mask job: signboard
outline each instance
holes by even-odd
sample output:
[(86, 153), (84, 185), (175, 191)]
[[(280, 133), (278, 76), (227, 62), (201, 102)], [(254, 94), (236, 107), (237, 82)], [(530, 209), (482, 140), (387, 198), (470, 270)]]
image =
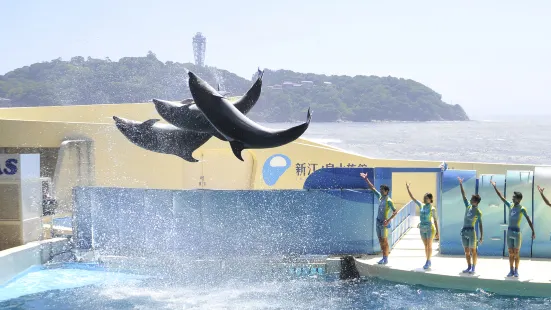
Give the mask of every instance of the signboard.
[(20, 154), (0, 154), (0, 180), (5, 179), (16, 179), (20, 177), (21, 172), (20, 166), (21, 168), (20, 161)]
[(0, 181), (16, 181), (24, 179), (33, 179), (40, 178), (40, 154), (0, 154)]

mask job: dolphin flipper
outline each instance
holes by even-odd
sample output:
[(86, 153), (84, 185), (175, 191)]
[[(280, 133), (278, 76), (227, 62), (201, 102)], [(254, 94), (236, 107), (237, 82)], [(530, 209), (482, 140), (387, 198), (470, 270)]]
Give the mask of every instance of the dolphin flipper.
[(239, 160), (244, 161), (242, 157), (241, 152), (244, 148), (244, 144), (238, 141), (231, 141), (230, 144), (232, 150), (234, 154)]
[(194, 163), (200, 161), (192, 157), (192, 153), (186, 153), (184, 154), (178, 155), (178, 157), (179, 157), (189, 162), (190, 162)]

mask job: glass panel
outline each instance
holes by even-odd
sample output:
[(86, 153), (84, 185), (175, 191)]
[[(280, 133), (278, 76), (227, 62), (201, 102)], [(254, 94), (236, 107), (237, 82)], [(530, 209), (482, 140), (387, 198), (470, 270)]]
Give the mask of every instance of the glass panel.
[(467, 195), (474, 193), (476, 186), (476, 171), (450, 170), (445, 170), (442, 176), (442, 201), (441, 210), (438, 215), (440, 228), (440, 253), (448, 255), (460, 255), (465, 253), (462, 245), (460, 233), (464, 221), (465, 207), (462, 198), (458, 180), (458, 177), (463, 178), (463, 185)]
[[(478, 249), (479, 255), (502, 256), (504, 255), (505, 243), (505, 233), (507, 226), (505, 223), (506, 210), (504, 205), (500, 198), (497, 195), (490, 181), (495, 181), (498, 189), (503, 193), (505, 188), (505, 175), (490, 175), (481, 175), (479, 179), (479, 187), (478, 192), (482, 199), (479, 207), (482, 213), (484, 233), (484, 242)], [(467, 197), (469, 198), (469, 193), (467, 193)]]
[(544, 192), (548, 200), (551, 199), (551, 167), (535, 167), (534, 186), (534, 214), (533, 218), (535, 227), (536, 237), (532, 246), (532, 256), (540, 258), (551, 258), (551, 208), (546, 205), (537, 189), (537, 185), (545, 189)]

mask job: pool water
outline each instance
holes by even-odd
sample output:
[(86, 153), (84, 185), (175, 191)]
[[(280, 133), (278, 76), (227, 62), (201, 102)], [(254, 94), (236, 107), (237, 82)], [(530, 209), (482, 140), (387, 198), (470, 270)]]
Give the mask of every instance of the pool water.
[(169, 278), (110, 271), (97, 266), (81, 264), (67, 264), (49, 268), (34, 268), (19, 277), (0, 287), (0, 309), (202, 309), (399, 309), (547, 309), (551, 309), (551, 298), (520, 298), (499, 296), (482, 291), (471, 292), (431, 289), (418, 286), (403, 285), (370, 278), (357, 281), (341, 281), (334, 277), (326, 276), (261, 277), (244, 275), (238, 278), (216, 281), (212, 278), (197, 278), (186, 281), (176, 278)]
[(203, 278), (187, 281), (120, 272), (114, 272), (98, 266), (82, 264), (66, 264), (50, 268), (35, 267), (0, 288), (0, 309), (201, 309), (398, 309), (551, 309), (551, 298), (521, 298), (497, 296), (480, 290), (472, 293), (448, 290), (442, 290), (399, 284), (373, 279), (365, 279), (358, 281), (341, 281), (334, 277), (321, 276), (295, 276), (291, 278), (264, 278), (255, 276), (249, 277), (245, 275), (236, 279), (223, 279), (219, 282)]

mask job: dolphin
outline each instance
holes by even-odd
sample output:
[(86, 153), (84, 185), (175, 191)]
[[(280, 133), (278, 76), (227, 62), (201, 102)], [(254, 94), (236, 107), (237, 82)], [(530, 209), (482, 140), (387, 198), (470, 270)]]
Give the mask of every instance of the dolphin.
[[(226, 140), (209, 122), (194, 102), (193, 104), (191, 99), (187, 99), (181, 103), (177, 103), (156, 99), (152, 100), (159, 115), (169, 123), (180, 128), (200, 132), (209, 133), (226, 142)], [(263, 72), (259, 70), (258, 78), (251, 88), (246, 92), (244, 96), (234, 103), (234, 105), (241, 113), (246, 114), (253, 108), (260, 96), (262, 84), (262, 80)], [(209, 89), (213, 92), (218, 92), (209, 85)]]
[(210, 134), (184, 130), (168, 124), (157, 123), (160, 119), (152, 119), (142, 122), (131, 120), (113, 116), (117, 128), (124, 136), (134, 144), (147, 150), (159, 153), (175, 155), (189, 162), (199, 162), (191, 156), (193, 152), (209, 140), (213, 136)]
[(307, 118), (306, 122), (300, 125), (284, 130), (277, 130), (264, 127), (254, 122), (248, 118), (231, 103), (204, 81), (191, 72), (188, 72), (190, 90), (195, 103), (208, 121), (230, 144), (233, 152), (236, 157), (242, 161), (241, 151), (244, 149), (258, 149), (278, 147), (289, 143), (299, 138), (307, 129), (311, 120), (311, 112), (308, 108)]
[[(186, 98), (179, 102), (182, 104), (192, 104), (193, 102), (193, 98)], [(225, 97), (227, 95), (231, 93), (227, 91), (221, 91), (220, 88), (220, 84), (218, 84), (218, 89), (217, 89), (220, 94)], [(170, 104), (171, 102), (160, 100), (157, 101), (163, 101), (161, 102), (166, 103)], [(154, 99), (152, 100), (156, 100), (158, 99)], [(180, 106), (182, 105), (178, 105), (176, 106)]]

